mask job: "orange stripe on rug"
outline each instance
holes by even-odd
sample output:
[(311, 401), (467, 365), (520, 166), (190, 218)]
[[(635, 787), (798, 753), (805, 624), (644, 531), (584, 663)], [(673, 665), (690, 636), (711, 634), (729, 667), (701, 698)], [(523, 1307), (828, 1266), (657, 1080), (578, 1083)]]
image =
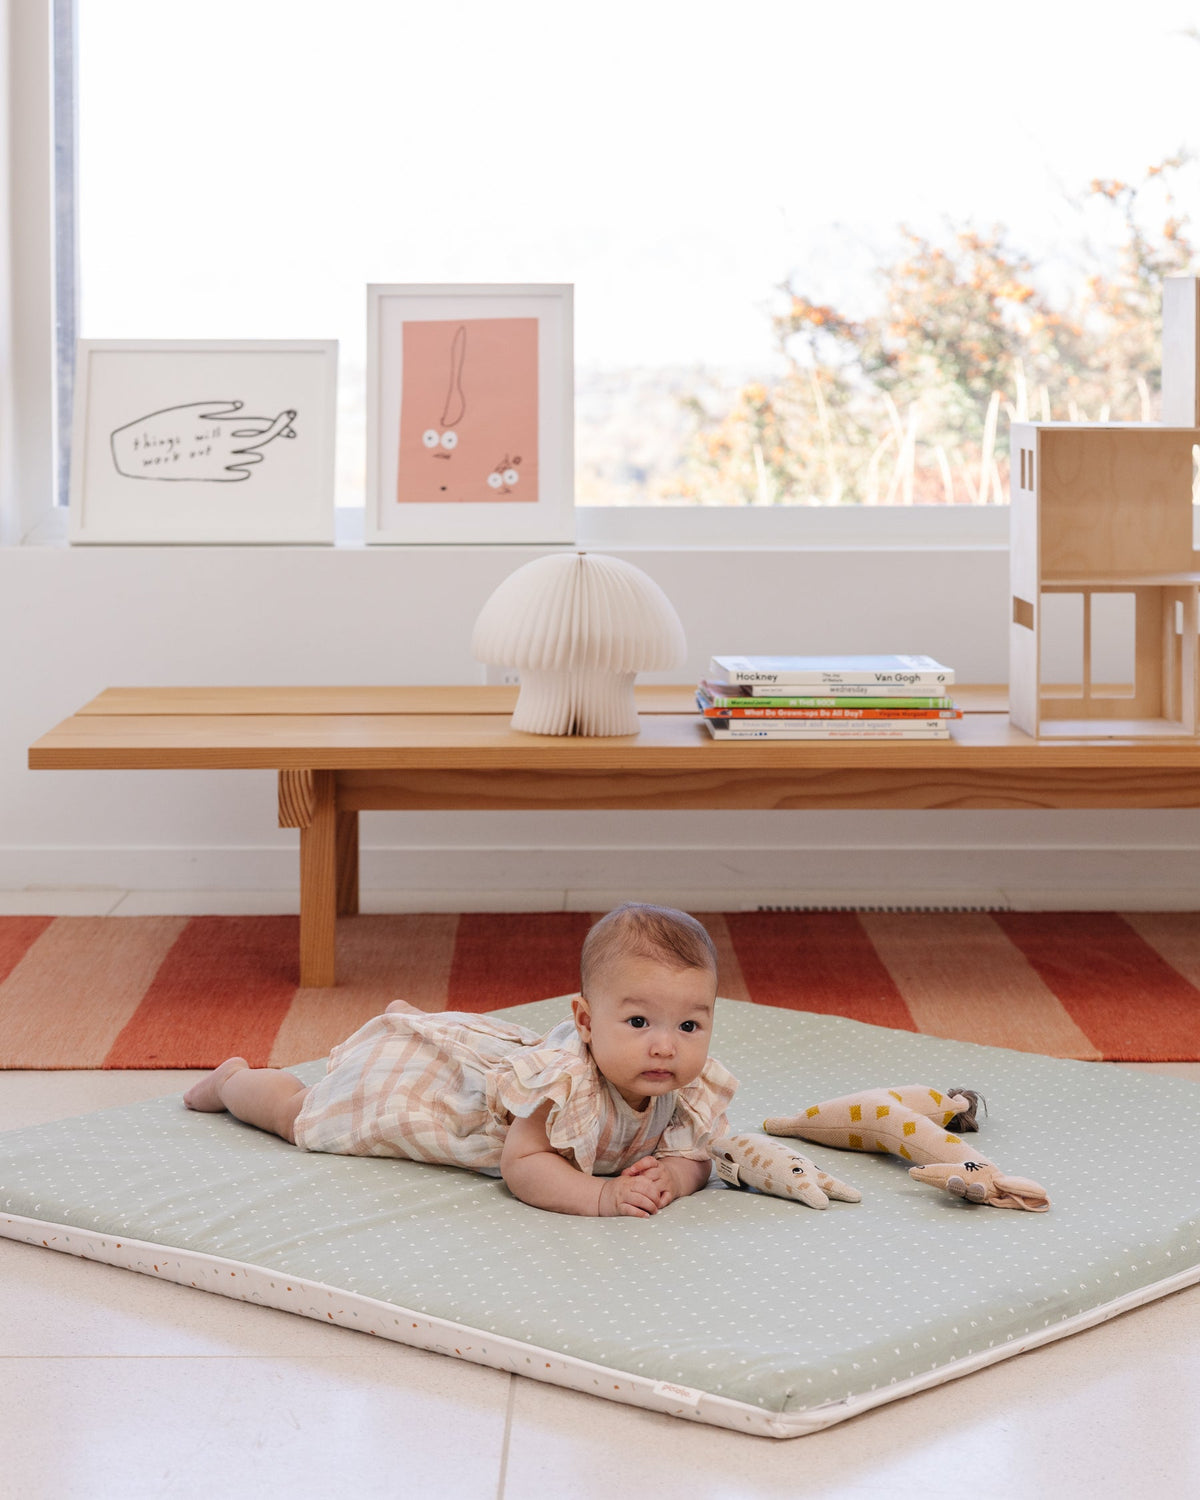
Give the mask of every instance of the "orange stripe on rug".
[[(0, 918), (0, 1066), (9, 1068), (210, 1067), (237, 1050), (278, 1066), (318, 1057), (397, 997), (426, 1009), (459, 1008), (478, 1011), (576, 991), (579, 953), (590, 915), (555, 912), (522, 914), (366, 916), (339, 920), (339, 985), (326, 991), (296, 988), (297, 920), (286, 916), (227, 918)], [(1193, 913), (1001, 914), (701, 913), (719, 951), (722, 993), (733, 999), (851, 1016), (859, 1020), (1062, 1055), (1167, 1062), (1200, 1059), (1200, 917)]]
[(739, 966), (754, 1003), (846, 1017), (873, 1024), (914, 1031), (918, 1029), (900, 991), (876, 953), (855, 912), (746, 912), (729, 914), (726, 919)]
[(875, 949), (904, 998), (919, 1030), (931, 1035), (1030, 1052), (1097, 1061), (1102, 1055), (989, 915), (977, 913), (864, 913), (860, 920)]
[(118, 1033), (136, 1011), (163, 960), (188, 923), (183, 917), (103, 917), (53, 919), (0, 986), (0, 1029), (4, 1038), (5, 1067), (30, 1069), (101, 1068)]
[(995, 919), (1105, 1058), (1123, 1061), (1169, 1061), (1200, 1056), (1200, 994), (1129, 925), (1114, 913), (1005, 913), (995, 913)]
[(460, 916), (446, 1003), (446, 1009), (481, 1012), (579, 991), (579, 953), (591, 922), (587, 912), (557, 912), (533, 913), (473, 913)]
[(24, 956), (29, 948), (56, 919), (50, 916), (7, 917), (0, 925), (0, 984), (4, 981)]
[(459, 915), (447, 914), (358, 915), (339, 919), (337, 941), (338, 988), (334, 989), (299, 988), (270, 1050), (270, 1067), (284, 1067), (323, 1056), (369, 1020), (383, 1012), (391, 1001), (400, 998), (425, 1011), (445, 1010)]
[(299, 926), (298, 917), (207, 916), (190, 919), (160, 966), (145, 996), (110, 1048), (103, 1065), (109, 1068), (212, 1067), (214, 1056), (240, 1054), (254, 1067), (266, 1066), (276, 1036), (295, 995)]

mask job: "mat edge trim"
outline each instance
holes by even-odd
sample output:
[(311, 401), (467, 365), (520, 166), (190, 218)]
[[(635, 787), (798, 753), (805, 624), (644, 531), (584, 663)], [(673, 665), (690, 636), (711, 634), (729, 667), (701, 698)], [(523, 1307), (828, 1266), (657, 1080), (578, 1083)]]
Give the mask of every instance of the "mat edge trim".
[[(18, 1215), (0, 1214), (0, 1237), (65, 1253), (243, 1301), (307, 1317), (399, 1343), (648, 1410), (760, 1436), (789, 1439), (821, 1430), (885, 1403), (923, 1391), (1121, 1315), (1200, 1281), (1200, 1264), (1018, 1338), (1010, 1335), (1003, 1343), (869, 1392), (794, 1413), (778, 1413), (697, 1389), (617, 1370), (332, 1286), (247, 1263), (171, 1245), (132, 1239)], [(401, 1333), (366, 1326), (359, 1314), (374, 1318), (408, 1319), (410, 1327)], [(242, 1285), (239, 1290), (194, 1279), (195, 1270), (203, 1277), (229, 1277)], [(300, 1295), (340, 1306), (298, 1306)], [(488, 1347), (460, 1349), (468, 1339), (486, 1340)], [(535, 1357), (543, 1368), (533, 1369)]]

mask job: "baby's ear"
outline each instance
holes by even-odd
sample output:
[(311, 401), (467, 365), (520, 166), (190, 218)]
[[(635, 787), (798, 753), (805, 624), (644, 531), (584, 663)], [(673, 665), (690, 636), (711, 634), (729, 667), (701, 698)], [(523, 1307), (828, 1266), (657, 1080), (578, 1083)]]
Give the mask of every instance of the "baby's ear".
[(573, 998), (571, 1003), (572, 1011), (576, 1026), (582, 1038), (586, 1042), (590, 1041), (591, 1021), (589, 1003), (581, 993)]

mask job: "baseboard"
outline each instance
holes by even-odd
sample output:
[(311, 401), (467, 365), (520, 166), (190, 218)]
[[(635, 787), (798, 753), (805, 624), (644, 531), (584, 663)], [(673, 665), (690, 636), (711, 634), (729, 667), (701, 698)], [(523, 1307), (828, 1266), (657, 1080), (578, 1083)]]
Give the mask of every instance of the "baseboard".
[[(810, 909), (1116, 909), (1129, 910), (1200, 909), (1200, 850), (1192, 847), (1088, 847), (1068, 848), (954, 847), (652, 848), (363, 848), (361, 867), (363, 910), (434, 909), (602, 909), (624, 898), (653, 899), (705, 911), (782, 907)], [(298, 890), (298, 860), (294, 848), (0, 848), (0, 891), (16, 892), (80, 890), (111, 891), (114, 908), (124, 892), (192, 894), (192, 909), (203, 909), (202, 893), (294, 893)]]

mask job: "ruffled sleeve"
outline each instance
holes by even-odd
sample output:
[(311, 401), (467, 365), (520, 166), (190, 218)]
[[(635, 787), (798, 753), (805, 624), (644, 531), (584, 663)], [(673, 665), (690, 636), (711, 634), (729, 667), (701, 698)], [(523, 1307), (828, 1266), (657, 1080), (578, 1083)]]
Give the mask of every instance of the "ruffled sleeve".
[(703, 1161), (709, 1157), (708, 1144), (729, 1132), (726, 1111), (738, 1087), (738, 1081), (716, 1059), (709, 1057), (699, 1077), (678, 1092), (675, 1110), (655, 1152), (658, 1157), (674, 1156)]
[(550, 1146), (573, 1161), (583, 1173), (590, 1174), (597, 1155), (606, 1100), (603, 1081), (572, 1023), (568, 1034), (566, 1027), (558, 1028), (546, 1038), (547, 1043), (559, 1041), (563, 1044), (513, 1052), (495, 1074), (495, 1103), (513, 1117), (527, 1118), (548, 1101), (552, 1104), (545, 1124)]

